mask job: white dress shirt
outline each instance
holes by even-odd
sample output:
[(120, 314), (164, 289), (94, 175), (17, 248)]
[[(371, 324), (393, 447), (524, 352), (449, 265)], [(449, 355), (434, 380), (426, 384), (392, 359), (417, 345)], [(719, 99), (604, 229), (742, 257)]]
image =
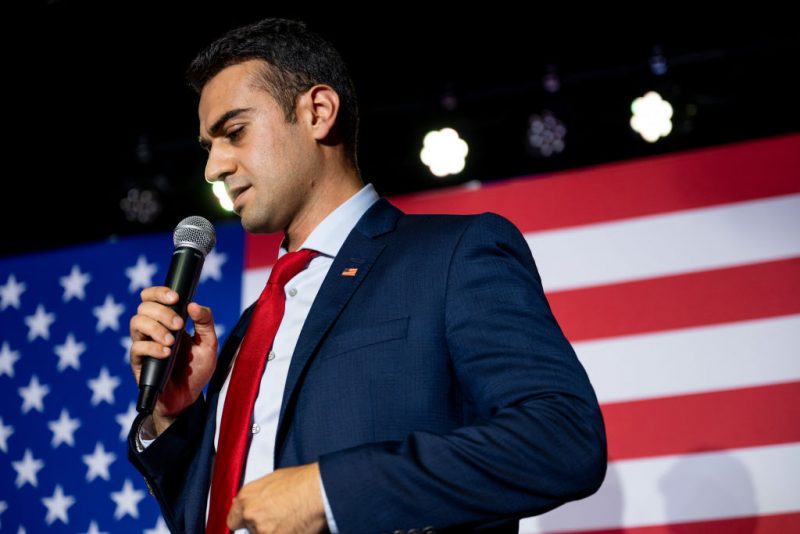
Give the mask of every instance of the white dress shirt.
[[(244, 468), (244, 485), (263, 477), (274, 470), (275, 444), (279, 415), (291, 358), (307, 316), (326, 275), (345, 240), (360, 218), (379, 198), (372, 185), (367, 184), (330, 214), (314, 229), (299, 249), (310, 249), (320, 252), (311, 261), (306, 269), (300, 272), (285, 285), (285, 309), (282, 321), (277, 331), (256, 398), (251, 426), (252, 438)], [(218, 444), (222, 413), (231, 375), (229, 372), (219, 394), (216, 415), (215, 450)], [(321, 490), (328, 526), (332, 534), (337, 534), (338, 530), (321, 480)], [(140, 432), (141, 441), (145, 447), (154, 441), (143, 438), (146, 432)], [(281, 244), (278, 258), (288, 252)], [(247, 534), (247, 529), (238, 529), (236, 533)], [(209, 507), (207, 503), (206, 518), (207, 523)], [(210, 503), (210, 489), (208, 498)]]

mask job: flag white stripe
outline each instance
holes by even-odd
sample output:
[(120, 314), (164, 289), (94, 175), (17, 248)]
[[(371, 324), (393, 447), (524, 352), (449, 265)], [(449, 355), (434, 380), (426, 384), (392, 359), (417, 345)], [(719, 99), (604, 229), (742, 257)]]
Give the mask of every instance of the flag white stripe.
[(268, 280), (271, 270), (271, 266), (263, 268), (251, 269), (244, 271), (242, 283), (242, 294), (241, 305), (243, 311), (258, 299)]
[(676, 274), (800, 256), (800, 193), (710, 207), (587, 225), (573, 228), (525, 234), (547, 291), (562, 290)]
[(763, 385), (800, 380), (800, 314), (781, 317), (682, 329), (649, 334), (643, 334), (574, 343), (576, 353), (587, 371), (601, 403), (634, 400)]
[[(528, 233), (525, 237), (533, 253), (546, 290), (551, 291), (570, 289), (727, 267), (800, 256), (800, 195), (793, 194), (772, 198), (628, 219), (558, 230)], [(258, 297), (268, 278), (271, 267), (245, 270), (241, 305), (246, 308)]]
[(539, 517), (524, 519), (519, 530), (524, 533), (581, 530), (642, 526), (800, 511), (800, 443), (787, 444), (713, 452), (611, 462), (603, 487), (594, 495), (581, 501), (570, 503)]

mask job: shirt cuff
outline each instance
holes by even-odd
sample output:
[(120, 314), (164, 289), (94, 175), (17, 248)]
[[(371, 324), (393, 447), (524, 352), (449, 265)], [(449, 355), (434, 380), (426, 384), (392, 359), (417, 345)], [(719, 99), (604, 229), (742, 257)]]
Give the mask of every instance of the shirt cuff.
[(322, 499), (323, 501), (328, 528), (331, 534), (339, 534), (339, 533), (325, 490), (324, 484), (320, 476), (320, 484)]
[(136, 436), (138, 452), (141, 452), (156, 440), (156, 434), (153, 422), (152, 415), (144, 419), (140, 425)]

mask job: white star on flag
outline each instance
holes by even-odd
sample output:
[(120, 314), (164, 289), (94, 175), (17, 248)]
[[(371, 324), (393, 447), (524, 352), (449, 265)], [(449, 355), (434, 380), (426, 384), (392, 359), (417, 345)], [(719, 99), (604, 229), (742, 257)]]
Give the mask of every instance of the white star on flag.
[[(0, 515), (6, 510), (8, 506), (6, 502), (4, 501), (0, 501)], [(1, 522), (0, 524), (0, 528), (2, 526)]]
[(97, 332), (101, 332), (107, 328), (111, 328), (115, 331), (119, 329), (119, 317), (124, 311), (124, 306), (115, 302), (111, 294), (107, 295), (104, 303), (102, 306), (94, 307), (93, 312), (98, 319), (97, 328)]
[(44, 467), (44, 462), (41, 460), (33, 458), (31, 450), (26, 448), (23, 458), (19, 461), (12, 462), (13, 468), (17, 471), (16, 486), (17, 488), (21, 488), (25, 483), (29, 483), (35, 487), (38, 485), (38, 481), (37, 477), (38, 471)]
[(7, 453), (8, 451), (8, 446), (7, 441), (10, 436), (14, 433), (14, 428), (9, 425), (4, 425), (2, 418), (0, 416), (0, 450)]
[(211, 249), (213, 250), (206, 256), (200, 278), (200, 282), (203, 282), (209, 278), (219, 281), (222, 280), (222, 266), (227, 260), (227, 255), (224, 253), (217, 253), (215, 249)]
[(74, 446), (74, 433), (81, 425), (80, 420), (76, 419), (71, 419), (67, 409), (63, 408), (58, 420), (48, 422), (48, 426), (53, 433), (51, 444), (54, 449), (64, 442), (70, 446)]
[(86, 476), (87, 483), (99, 476), (105, 480), (110, 480), (109, 467), (116, 459), (116, 455), (111, 452), (106, 452), (102, 443), (97, 441), (94, 453), (82, 456), (84, 462), (88, 468)]
[(4, 341), (0, 350), (0, 376), (6, 374), (13, 379), (14, 376), (14, 365), (20, 358), (18, 351), (12, 351), (8, 343)]
[(125, 348), (124, 361), (126, 364), (130, 364), (130, 353), (132, 342), (131, 336), (127, 336), (120, 338), (120, 344)]
[(50, 386), (40, 384), (37, 376), (33, 374), (28, 386), (19, 388), (18, 389), (19, 394), (23, 397), (23, 404), (21, 408), (22, 412), (26, 413), (32, 408), (33, 408), (40, 412), (44, 411), (43, 399), (50, 391)]
[(68, 367), (71, 367), (76, 370), (80, 370), (80, 362), (79, 357), (86, 349), (86, 345), (83, 343), (77, 343), (72, 333), (69, 333), (64, 344), (55, 346), (55, 352), (59, 357), (59, 362), (57, 368), (61, 372)]
[(43, 305), (39, 304), (34, 315), (28, 316), (25, 317), (25, 322), (29, 329), (28, 336), (28, 340), (32, 341), (38, 337), (42, 337), (46, 340), (49, 339), (49, 329), (51, 325), (55, 320), (55, 313), (47, 313)]
[(140, 255), (135, 266), (126, 268), (125, 273), (130, 280), (129, 289), (130, 292), (134, 292), (138, 289), (142, 289), (153, 285), (152, 280), (153, 275), (157, 272), (157, 264), (148, 264), (145, 255)]
[(144, 491), (139, 490), (135, 490), (130, 480), (126, 479), (123, 487), (121, 491), (111, 493), (111, 498), (117, 505), (114, 515), (115, 519), (120, 519), (127, 514), (134, 518), (138, 518), (138, 504), (145, 496)]
[(106, 367), (103, 367), (98, 378), (87, 380), (88, 386), (93, 392), (91, 403), (94, 407), (104, 400), (110, 404), (114, 403), (114, 389), (120, 385), (120, 378), (110, 375)]
[(129, 405), (128, 410), (124, 413), (118, 414), (115, 418), (118, 424), (122, 427), (119, 436), (122, 441), (126, 440), (134, 421), (138, 414), (135, 407), (135, 403), (131, 402)]
[[(138, 415), (136, 403), (138, 391), (130, 371), (131, 338), (127, 323), (141, 301), (139, 291), (130, 292), (128, 288), (158, 285), (165, 279), (167, 263), (153, 260), (163, 255), (165, 244), (172, 242), (170, 234), (145, 236), (0, 259), (0, 393), (5, 395), (0, 402), (0, 497), (8, 505), (1, 516), (0, 534), (55, 532), (101, 534), (118, 532), (168, 534), (167, 522), (157, 520), (159, 513), (158, 501), (150, 498), (140, 474), (127, 459), (127, 437)], [(216, 228), (223, 237), (217, 251), (226, 253), (221, 270), (223, 280), (204, 283), (203, 303), (214, 309), (218, 323), (232, 325), (239, 315), (242, 290), (243, 230), (235, 224)], [(209, 263), (213, 272), (224, 258), (212, 256)]]
[(24, 527), (22, 526), (20, 526), (17, 531), (17, 534), (26, 534), (26, 531)]
[(75, 503), (75, 498), (71, 496), (65, 496), (62, 488), (60, 485), (56, 485), (55, 491), (52, 497), (46, 498), (48, 497), (42, 498), (42, 501), (47, 508), (48, 511), (45, 520), (48, 525), (51, 525), (57, 518), (67, 525), (69, 522), (67, 509)]
[(20, 296), (26, 289), (26, 284), (17, 282), (14, 274), (10, 274), (5, 285), (0, 286), (0, 311), (4, 310), (8, 307), (11, 306), (17, 309), (20, 309)]
[(62, 287), (64, 287), (63, 301), (67, 302), (73, 298), (81, 300), (85, 300), (85, 287), (91, 280), (91, 276), (87, 273), (82, 273), (79, 266), (77, 264), (73, 265), (69, 275), (60, 277), (60, 283)]
[(226, 327), (224, 325), (217, 323), (214, 324), (215, 333), (218, 339), (219, 339), (224, 335), (226, 331)]
[(106, 532), (101, 532), (96, 522), (97, 521), (91, 521), (89, 527), (88, 531), (85, 533), (80, 533), (83, 534), (109, 534)]
[(153, 529), (146, 529), (143, 534), (171, 534), (162, 516), (158, 518), (156, 525)]

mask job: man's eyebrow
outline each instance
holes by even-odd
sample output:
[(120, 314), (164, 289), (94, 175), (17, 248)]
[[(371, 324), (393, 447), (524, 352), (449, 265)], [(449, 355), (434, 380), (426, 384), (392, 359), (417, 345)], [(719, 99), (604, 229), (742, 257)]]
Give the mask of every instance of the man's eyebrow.
[[(227, 121), (240, 115), (248, 112), (252, 110), (252, 108), (237, 108), (226, 112), (208, 129), (208, 133), (213, 137), (217, 137)], [(203, 148), (207, 148), (209, 146), (210, 142), (201, 135), (198, 138), (199, 143)]]

